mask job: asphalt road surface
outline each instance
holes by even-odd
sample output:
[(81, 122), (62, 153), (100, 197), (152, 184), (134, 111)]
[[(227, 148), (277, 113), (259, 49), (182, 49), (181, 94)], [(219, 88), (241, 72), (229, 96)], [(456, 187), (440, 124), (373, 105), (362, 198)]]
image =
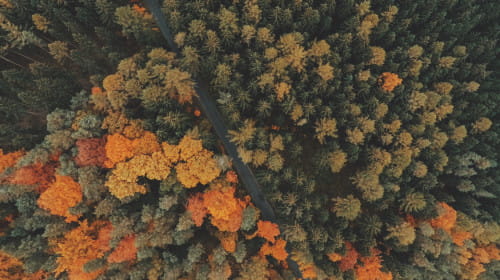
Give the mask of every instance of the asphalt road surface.
[[(222, 142), (227, 154), (231, 157), (234, 168), (235, 167), (241, 181), (251, 197), (254, 204), (260, 209), (262, 218), (276, 223), (276, 218), (275, 213), (263, 194), (260, 186), (251, 169), (239, 158), (236, 145), (229, 141), (228, 137), (228, 131), (222, 117), (208, 91), (208, 82), (199, 80), (198, 79), (196, 89), (197, 97), (202, 111), (211, 123), (217, 135)], [(180, 56), (179, 50), (172, 38), (173, 37), (167, 24), (166, 19), (161, 10), (160, 4), (158, 0), (145, 0), (149, 11), (152, 13), (161, 31), (167, 42), (169, 50), (175, 52)], [(289, 254), (287, 261), (290, 269), (294, 272), (295, 276), (302, 279), (300, 271), (296, 262), (291, 259)]]

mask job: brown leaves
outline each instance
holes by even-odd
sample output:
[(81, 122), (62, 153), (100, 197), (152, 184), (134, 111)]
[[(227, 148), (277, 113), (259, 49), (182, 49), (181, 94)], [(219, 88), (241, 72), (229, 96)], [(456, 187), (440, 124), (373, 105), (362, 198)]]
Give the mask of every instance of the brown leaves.
[(348, 270), (353, 269), (357, 262), (357, 261), (359, 254), (349, 241), (345, 243), (347, 249), (345, 254), (342, 258), (339, 265), (341, 271), (344, 272)]
[(205, 218), (208, 213), (208, 209), (205, 207), (203, 199), (203, 194), (201, 193), (196, 193), (195, 195), (191, 196), (188, 200), (187, 207), (186, 207), (188, 212), (190, 212), (191, 216), (192, 219), (197, 227), (200, 227), (203, 223), (204, 218)]
[(26, 185), (37, 185), (37, 191), (41, 192), (45, 191), (48, 187), (55, 179), (54, 175), (58, 162), (54, 160), (46, 164), (38, 163), (22, 167), (16, 170), (8, 179), (9, 182), (13, 184)]
[(106, 160), (106, 156), (105, 143), (104, 139), (98, 138), (91, 138), (87, 139), (80, 139), (76, 141), (76, 145), (78, 149), (78, 154), (75, 158), (75, 163), (79, 166), (83, 167), (84, 166), (88, 166), (93, 165), (103, 167), (104, 163)]

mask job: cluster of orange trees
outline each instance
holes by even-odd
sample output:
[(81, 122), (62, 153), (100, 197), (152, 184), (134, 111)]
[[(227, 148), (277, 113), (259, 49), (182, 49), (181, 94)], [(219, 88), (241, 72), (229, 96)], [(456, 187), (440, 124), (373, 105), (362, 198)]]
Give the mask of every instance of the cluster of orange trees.
[[(22, 1), (0, 0), (0, 61), (0, 73), (0, 280), (196, 279), (221, 280), (297, 279), (297, 267), (304, 279), (384, 279), (481, 280), (500, 278), (500, 224), (498, 160), (499, 154), (497, 37), (499, 1), (256, 1), (161, 1), (161, 9), (180, 53), (169, 51), (152, 15), (139, 0), (59, 1)], [(194, 92), (200, 82), (216, 105), (241, 160), (249, 166), (276, 215), (276, 221), (266, 221), (242, 185), (210, 122), (202, 115)]]

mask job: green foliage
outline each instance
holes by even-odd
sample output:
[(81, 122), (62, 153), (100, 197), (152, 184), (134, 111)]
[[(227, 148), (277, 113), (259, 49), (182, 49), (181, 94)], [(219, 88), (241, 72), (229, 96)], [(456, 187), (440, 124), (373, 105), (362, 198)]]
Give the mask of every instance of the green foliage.
[[(498, 8), (498, 2), (450, 1), (257, 1), (160, 1), (180, 52), (177, 56), (161, 47), (165, 44), (150, 12), (137, 3), (126, 1), (0, 1), (0, 72), (0, 147), (6, 152), (23, 148), (28, 152), (0, 180), (0, 249), (22, 259), (25, 272), (50, 271), (49, 279), (71, 279), (71, 274), (54, 275), (60, 256), (51, 255), (53, 249), (78, 223), (68, 224), (40, 209), (36, 201), (45, 186), (12, 184), (18, 168), (52, 164), (58, 175), (71, 176), (81, 186), (84, 202), (67, 210), (81, 221), (111, 223), (110, 254), (125, 236), (134, 235), (137, 261), (108, 265), (106, 255), (85, 264), (82, 269), (89, 272), (103, 269), (100, 279), (261, 279), (287, 276), (289, 271), (256, 256), (262, 242), (244, 238), (254, 233), (260, 212), (253, 204), (243, 207), (241, 227), (236, 239), (234, 252), (219, 244), (228, 237), (217, 231), (213, 215), (203, 216), (203, 224), (197, 227), (185, 209), (188, 198), (207, 189), (203, 185), (187, 190), (176, 180), (175, 170), (163, 182), (139, 177), (137, 183), (145, 186), (148, 193), (117, 201), (104, 185), (111, 169), (100, 166), (78, 166), (73, 159), (78, 155), (76, 141), (120, 132), (134, 142), (144, 130), (153, 132), (160, 142), (176, 143), (186, 134), (202, 139), (225, 171), (231, 168), (231, 161), (224, 156), (210, 124), (199, 110), (193, 87), (207, 86), (209, 97), (216, 101), (228, 130), (228, 139), (236, 145), (241, 159), (251, 166), (275, 211), (283, 237), (302, 269), (310, 264), (319, 278), (355, 278), (373, 249), (381, 251), (382, 271), (391, 271), (393, 279), (498, 279), (498, 261), (487, 260), (481, 250), (487, 246), (498, 248), (500, 209), (495, 201), (500, 195), (497, 163), (500, 143), (498, 119)], [(331, 261), (327, 255), (335, 253), (344, 258), (354, 248), (361, 253), (352, 270), (343, 271), (346, 260)], [(447, 202), (457, 214), (443, 217), (436, 202)], [(221, 176), (207, 188), (230, 184)], [(393, 86), (395, 76), (403, 80), (401, 85)], [(246, 195), (238, 184), (237, 197)]]
[(360, 200), (356, 198), (351, 195), (349, 195), (345, 198), (338, 197), (331, 200), (335, 201), (334, 202), (334, 205), (332, 209), (336, 216), (344, 218), (350, 221), (354, 220), (357, 217), (361, 210), (361, 204)]

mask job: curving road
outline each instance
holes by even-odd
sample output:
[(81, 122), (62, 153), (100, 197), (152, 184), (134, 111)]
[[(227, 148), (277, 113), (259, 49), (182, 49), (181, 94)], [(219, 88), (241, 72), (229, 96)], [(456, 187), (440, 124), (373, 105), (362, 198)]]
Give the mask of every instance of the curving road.
[[(224, 123), (223, 119), (216, 106), (215, 103), (208, 93), (208, 83), (202, 80), (198, 80), (196, 90), (197, 96), (201, 109), (212, 125), (217, 135), (222, 142), (228, 154), (232, 159), (233, 166), (235, 167), (240, 179), (251, 197), (254, 204), (260, 209), (263, 220), (271, 221), (276, 223), (276, 217), (272, 208), (262, 193), (261, 188), (254, 175), (251, 169), (239, 158), (236, 145), (229, 141), (228, 136), (228, 131)], [(174, 41), (165, 17), (162, 12), (160, 4), (158, 0), (145, 0), (148, 9), (153, 15), (161, 31), (167, 42), (169, 49), (180, 56), (180, 52)], [(297, 263), (291, 259), (289, 254), (287, 261), (290, 268), (299, 279), (303, 279)]]

